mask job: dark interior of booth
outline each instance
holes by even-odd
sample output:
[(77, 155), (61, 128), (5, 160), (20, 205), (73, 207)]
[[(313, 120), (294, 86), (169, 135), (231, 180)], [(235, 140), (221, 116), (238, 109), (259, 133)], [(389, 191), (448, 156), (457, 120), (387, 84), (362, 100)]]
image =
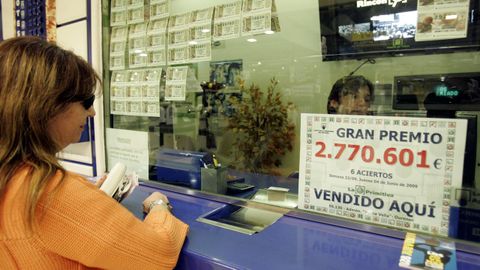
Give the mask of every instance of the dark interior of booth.
[[(348, 0), (340, 1), (319, 1), (319, 15), (321, 31), (322, 61), (362, 60), (374, 63), (376, 58), (450, 53), (480, 50), (480, 0), (467, 0), (468, 8), (453, 15), (453, 19), (430, 13), (432, 19), (442, 24), (440, 31), (454, 33), (453, 36), (436, 37), (430, 32), (432, 28), (423, 29), (423, 20), (425, 7), (434, 3), (433, 1), (394, 1), (386, 3), (381, 2)], [(469, 72), (465, 73), (433, 74), (394, 76), (391, 97), (392, 116), (401, 111), (405, 115), (441, 118), (459, 118), (467, 120), (466, 142), (462, 183), (462, 189), (478, 189), (475, 183), (475, 173), (479, 164), (477, 155), (478, 151), (478, 112), (480, 112), (480, 72)], [(466, 201), (460, 198), (460, 204), (467, 205)]]
[(454, 74), (437, 74), (402, 76), (398, 76), (394, 78), (394, 89), (392, 106), (394, 110), (426, 110), (426, 117), (443, 118), (459, 118), (467, 120), (467, 129), (465, 153), (464, 157), (463, 182), (463, 187), (475, 187), (475, 171), (477, 164), (476, 160), (478, 120), (476, 112), (480, 112), (480, 73), (458, 73)]
[(454, 118), (467, 120), (466, 141), (465, 145), (462, 184), (460, 188), (455, 188), (453, 197), (454, 201), (451, 208), (450, 236), (466, 240), (478, 242), (480, 238), (475, 232), (475, 227), (479, 224), (472, 217), (480, 215), (478, 207), (480, 197), (477, 191), (479, 187), (475, 179), (476, 171), (479, 166), (477, 153), (478, 143), (478, 112), (480, 112), (480, 73), (472, 72), (468, 73), (434, 74), (403, 76), (395, 76), (392, 97), (392, 109), (400, 111), (424, 111), (427, 117), (436, 118)]

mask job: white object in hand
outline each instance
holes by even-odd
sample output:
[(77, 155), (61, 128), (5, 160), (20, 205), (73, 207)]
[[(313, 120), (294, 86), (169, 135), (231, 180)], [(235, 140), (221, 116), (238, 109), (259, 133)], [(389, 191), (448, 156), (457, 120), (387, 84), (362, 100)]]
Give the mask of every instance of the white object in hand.
[(112, 196), (114, 195), (121, 184), (125, 174), (126, 170), (126, 165), (125, 165), (121, 163), (117, 163), (108, 174), (107, 178), (106, 179), (102, 185), (101, 184), (100, 190), (104, 191), (107, 195)]

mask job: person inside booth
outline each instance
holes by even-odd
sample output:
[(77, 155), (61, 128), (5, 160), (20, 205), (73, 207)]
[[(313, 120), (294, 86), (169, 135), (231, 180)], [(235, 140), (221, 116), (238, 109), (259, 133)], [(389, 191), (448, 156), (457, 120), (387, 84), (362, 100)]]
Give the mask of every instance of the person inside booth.
[(354, 76), (345, 76), (336, 81), (332, 88), (328, 98), (327, 107), (327, 112), (331, 114), (367, 115), (371, 115), (370, 106), (373, 101), (374, 95), (374, 88), (371, 82), (363, 76), (356, 75)]

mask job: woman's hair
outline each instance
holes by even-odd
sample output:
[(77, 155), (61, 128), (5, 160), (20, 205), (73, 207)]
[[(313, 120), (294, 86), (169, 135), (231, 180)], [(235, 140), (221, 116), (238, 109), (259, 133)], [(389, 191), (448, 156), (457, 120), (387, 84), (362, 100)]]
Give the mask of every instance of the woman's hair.
[(346, 95), (351, 94), (357, 94), (360, 88), (366, 86), (369, 88), (371, 99), (373, 102), (374, 94), (374, 89), (373, 85), (369, 80), (362, 76), (358, 75), (356, 76), (347, 76), (343, 77), (336, 81), (332, 88), (328, 98), (327, 105), (327, 112), (330, 114), (336, 114), (337, 112), (335, 107), (331, 106), (331, 102), (332, 100), (340, 102), (340, 98)]
[(87, 62), (73, 53), (37, 37), (18, 37), (6, 40), (0, 43), (0, 176), (0, 198), (3, 194), (7, 184), (18, 168), (25, 165), (29, 167), (28, 191), (27, 214), (29, 225), (33, 224), (35, 207), (38, 200), (48, 182), (59, 169), (65, 175), (65, 170), (61, 167), (56, 158), (56, 153), (62, 149), (48, 133), (48, 124), (51, 119), (63, 111), (70, 103), (87, 100), (95, 94), (96, 85), (100, 82), (100, 78)]

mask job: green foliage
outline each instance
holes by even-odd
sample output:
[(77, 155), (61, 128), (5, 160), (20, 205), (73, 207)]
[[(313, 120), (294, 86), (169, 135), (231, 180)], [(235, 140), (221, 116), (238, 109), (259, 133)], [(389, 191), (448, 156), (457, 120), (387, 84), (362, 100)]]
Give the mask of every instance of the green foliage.
[(243, 87), (243, 81), (241, 84), (243, 94), (241, 99), (234, 97), (230, 99), (235, 112), (229, 119), (229, 129), (237, 135), (234, 141), (236, 163), (238, 168), (247, 171), (252, 172), (272, 174), (277, 174), (275, 168), (281, 165), (280, 159), (285, 155), (287, 151), (291, 151), (293, 147), (293, 141), (295, 136), (294, 125), (288, 118), (288, 108), (293, 103), (282, 104), (281, 96), (276, 90), (278, 82), (273, 77), (266, 93), (262, 92), (258, 86), (253, 83), (247, 91)]

